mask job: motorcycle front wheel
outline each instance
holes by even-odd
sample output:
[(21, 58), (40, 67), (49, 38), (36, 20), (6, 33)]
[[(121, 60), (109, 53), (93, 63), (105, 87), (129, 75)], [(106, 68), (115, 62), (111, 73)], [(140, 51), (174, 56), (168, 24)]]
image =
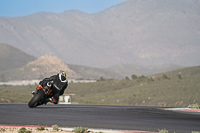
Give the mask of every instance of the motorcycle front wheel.
[(29, 102), (28, 105), (30, 108), (33, 108), (37, 106), (38, 104), (43, 98), (45, 94), (44, 91), (41, 90), (37, 92), (32, 98)]

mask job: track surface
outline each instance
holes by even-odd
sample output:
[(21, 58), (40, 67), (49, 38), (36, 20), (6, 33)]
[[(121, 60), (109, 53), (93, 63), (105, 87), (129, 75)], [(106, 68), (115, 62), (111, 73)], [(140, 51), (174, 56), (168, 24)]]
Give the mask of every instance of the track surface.
[(125, 106), (110, 106), (70, 105), (48, 105), (40, 106), (36, 108), (29, 108), (27, 104), (0, 104), (0, 124), (19, 125), (30, 125), (51, 126), (56, 124), (60, 127), (74, 127), (81, 126), (90, 128), (105, 129), (133, 130), (154, 131), (158, 131), (158, 129), (167, 129), (171, 133), (191, 133), (191, 131), (200, 131), (200, 113), (188, 113), (171, 111), (159, 109), (158, 107), (141, 107), (131, 106), (133, 107)]

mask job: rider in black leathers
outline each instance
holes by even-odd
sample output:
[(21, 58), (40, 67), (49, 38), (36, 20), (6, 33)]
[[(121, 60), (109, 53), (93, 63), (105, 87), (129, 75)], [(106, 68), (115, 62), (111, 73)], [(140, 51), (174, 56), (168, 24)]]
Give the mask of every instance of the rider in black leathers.
[[(56, 104), (58, 104), (59, 98), (60, 95), (64, 95), (63, 94), (68, 85), (68, 81), (66, 77), (66, 72), (65, 72), (61, 70), (57, 75), (54, 75), (49, 78), (46, 78), (39, 82), (39, 85), (37, 87), (38, 90), (47, 85), (49, 85), (50, 82), (53, 82), (52, 90), (51, 95), (49, 95), (45, 103), (46, 105), (49, 102)], [(51, 98), (52, 97), (54, 98)]]

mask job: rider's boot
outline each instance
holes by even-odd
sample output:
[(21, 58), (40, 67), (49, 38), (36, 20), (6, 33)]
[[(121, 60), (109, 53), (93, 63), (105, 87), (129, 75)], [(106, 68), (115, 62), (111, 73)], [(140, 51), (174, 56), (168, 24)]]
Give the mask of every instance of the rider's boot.
[(52, 102), (52, 98), (47, 98), (45, 102), (45, 106), (48, 102)]

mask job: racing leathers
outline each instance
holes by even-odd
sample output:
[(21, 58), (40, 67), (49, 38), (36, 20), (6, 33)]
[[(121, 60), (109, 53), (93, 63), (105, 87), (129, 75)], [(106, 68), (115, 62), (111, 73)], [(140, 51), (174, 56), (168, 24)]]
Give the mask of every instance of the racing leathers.
[[(52, 90), (51, 95), (49, 95), (47, 100), (45, 104), (48, 102), (55, 103), (53, 104), (58, 104), (59, 98), (60, 95), (64, 95), (63, 94), (68, 85), (68, 82), (66, 78), (58, 74), (56, 75), (54, 75), (49, 78), (46, 78), (39, 82), (39, 83), (38, 87), (42, 86), (43, 87), (45, 86), (50, 82), (54, 83), (52, 85)], [(54, 98), (51, 98), (52, 97)]]

